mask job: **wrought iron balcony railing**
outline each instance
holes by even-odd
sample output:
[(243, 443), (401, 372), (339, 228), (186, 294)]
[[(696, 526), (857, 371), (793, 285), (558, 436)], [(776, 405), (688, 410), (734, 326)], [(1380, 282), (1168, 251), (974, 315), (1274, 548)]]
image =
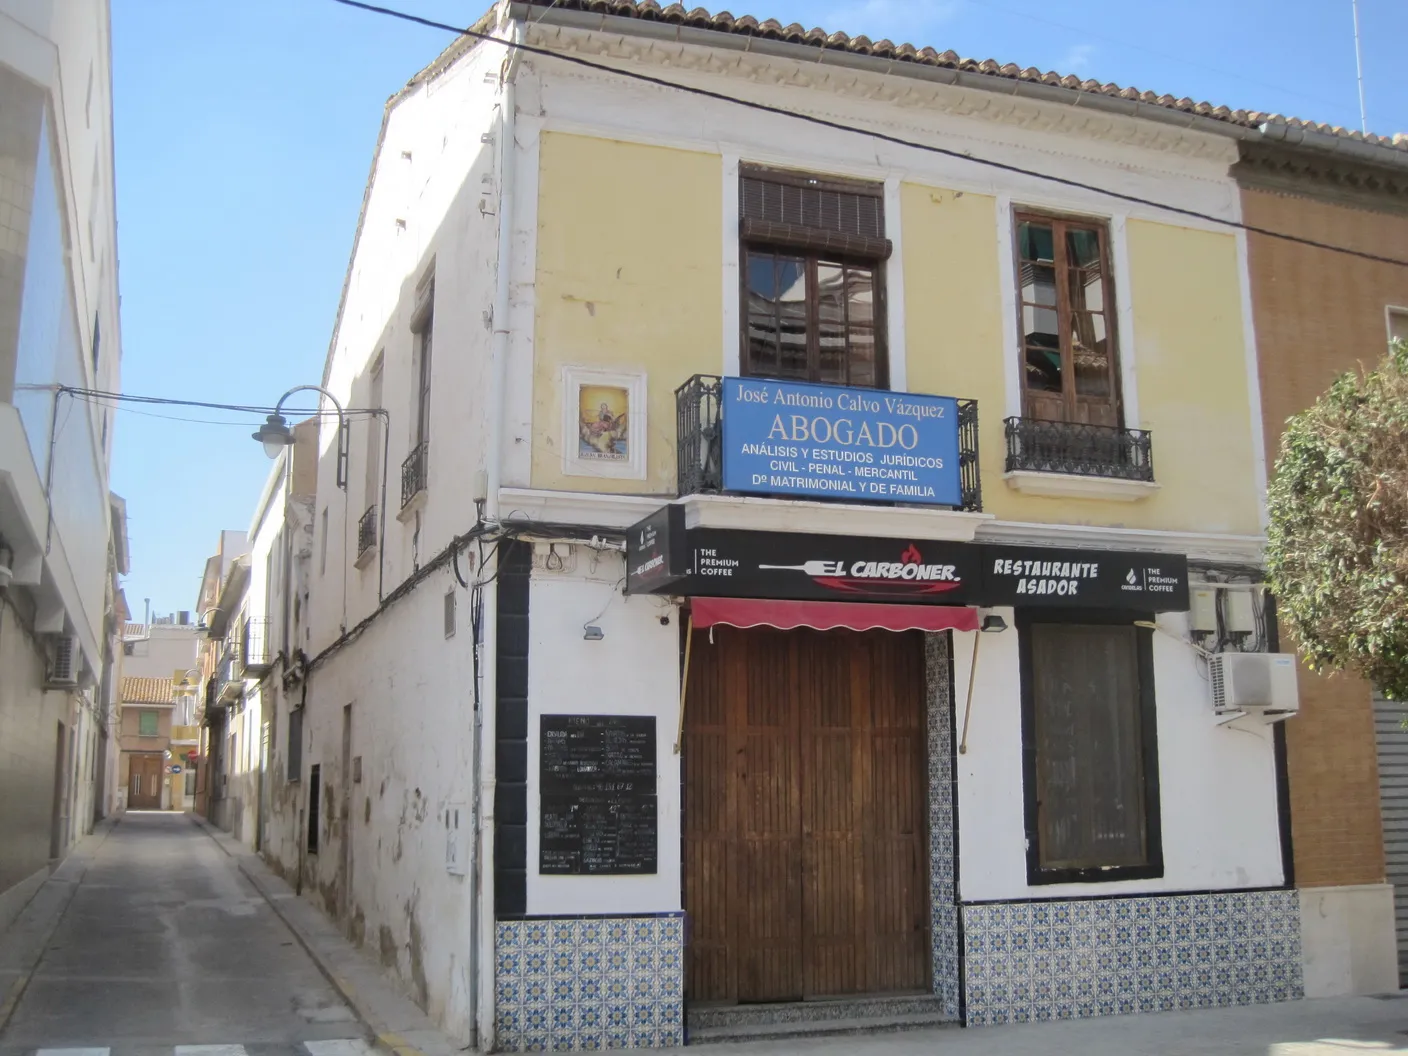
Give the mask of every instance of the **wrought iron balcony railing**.
[(1005, 420), (1007, 449), (1006, 472), (1031, 471), (1149, 482), (1153, 481), (1151, 433), (1145, 430), (1133, 430), (1094, 425), (1013, 417)]
[(273, 665), (273, 657), (269, 639), (269, 620), (265, 617), (249, 617), (244, 621), (239, 652), (243, 660), (243, 674), (258, 676), (268, 672)]
[(243, 663), (239, 641), (232, 640), (227, 642), (216, 670), (217, 693), (216, 704), (228, 704), (239, 700), (244, 688)]
[(377, 532), (378, 527), (377, 516), (378, 509), (376, 505), (372, 505), (360, 518), (358, 526), (358, 538), (357, 554), (360, 558), (378, 543)]
[(428, 463), (428, 439), (415, 446), (402, 464), (402, 478), (401, 503), (403, 510), (415, 496), (426, 488)]
[[(722, 462), (724, 417), (722, 407), (723, 378), (717, 376), (694, 375), (676, 390), (677, 420), (677, 489), (679, 495), (719, 493), (723, 491), (723, 466)], [(958, 399), (959, 442), (960, 510), (981, 512), (982, 502), (978, 454), (979, 448), (977, 401)], [(894, 505), (889, 500), (854, 500), (876, 505)]]

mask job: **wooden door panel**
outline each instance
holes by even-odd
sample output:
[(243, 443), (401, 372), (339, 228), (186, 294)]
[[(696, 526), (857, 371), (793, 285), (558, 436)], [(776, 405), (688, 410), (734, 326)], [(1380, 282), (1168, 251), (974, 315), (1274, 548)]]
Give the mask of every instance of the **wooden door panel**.
[(163, 759), (159, 757), (147, 756), (132, 756), (129, 765), (129, 789), (128, 808), (133, 809), (159, 809), (161, 800), (161, 781), (164, 770)]
[(918, 635), (716, 630), (695, 635), (685, 717), (685, 901), (691, 924), (686, 993), (690, 1001), (774, 1001), (855, 993), (922, 989), (928, 980), (923, 645)]
[(871, 722), (869, 812), (866, 820), (864, 858), (869, 889), (867, 930), (871, 940), (869, 988), (874, 991), (925, 990), (929, 982), (927, 852), (927, 794), (925, 681), (922, 638), (916, 634), (897, 635), (878, 632), (870, 636), (872, 670), (887, 672), (886, 677), (873, 679), (869, 708)]

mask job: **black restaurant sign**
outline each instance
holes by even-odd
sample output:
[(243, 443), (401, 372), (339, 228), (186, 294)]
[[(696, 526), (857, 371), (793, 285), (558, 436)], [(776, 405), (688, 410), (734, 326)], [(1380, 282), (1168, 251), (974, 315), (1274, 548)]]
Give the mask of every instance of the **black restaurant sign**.
[(1166, 553), (1010, 546), (981, 545), (984, 583), (982, 605), (1089, 607), (1151, 611), (1185, 611), (1189, 604), (1187, 560), (1185, 556)]
[(656, 729), (654, 716), (570, 715), (545, 715), (541, 717), (539, 870), (542, 875), (600, 875), (653, 874), (657, 872), (658, 816), (656, 766)]
[(1177, 554), (1029, 546), (1005, 546), (956, 542), (695, 528), (685, 531), (681, 507), (671, 505), (628, 531), (627, 590), (631, 593), (663, 593), (683, 596), (896, 602), (920, 604), (1130, 609), (1144, 612), (1183, 611), (1188, 607), (1187, 558)]

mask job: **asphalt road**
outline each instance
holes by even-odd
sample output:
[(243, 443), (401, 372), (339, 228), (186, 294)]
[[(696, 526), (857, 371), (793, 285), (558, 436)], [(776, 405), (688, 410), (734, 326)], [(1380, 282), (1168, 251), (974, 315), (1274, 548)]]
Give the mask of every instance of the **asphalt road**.
[(0, 1056), (28, 1056), (37, 1050), (84, 1049), (87, 1056), (249, 1056), (350, 1056), (367, 1051), (361, 1024), (280, 919), (219, 846), (181, 813), (128, 813), (99, 847), (0, 1036)]

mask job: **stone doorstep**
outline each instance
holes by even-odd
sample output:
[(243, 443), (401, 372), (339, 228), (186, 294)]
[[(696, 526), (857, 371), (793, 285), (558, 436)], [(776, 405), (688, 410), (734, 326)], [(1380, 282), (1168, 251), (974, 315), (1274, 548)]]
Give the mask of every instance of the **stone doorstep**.
[(687, 1035), (690, 1044), (733, 1042), (747, 1040), (802, 1038), (852, 1034), (880, 1033), (958, 1025), (957, 1021), (944, 1011), (942, 999), (933, 994), (902, 996), (866, 997), (785, 1003), (695, 1006), (686, 1011)]

